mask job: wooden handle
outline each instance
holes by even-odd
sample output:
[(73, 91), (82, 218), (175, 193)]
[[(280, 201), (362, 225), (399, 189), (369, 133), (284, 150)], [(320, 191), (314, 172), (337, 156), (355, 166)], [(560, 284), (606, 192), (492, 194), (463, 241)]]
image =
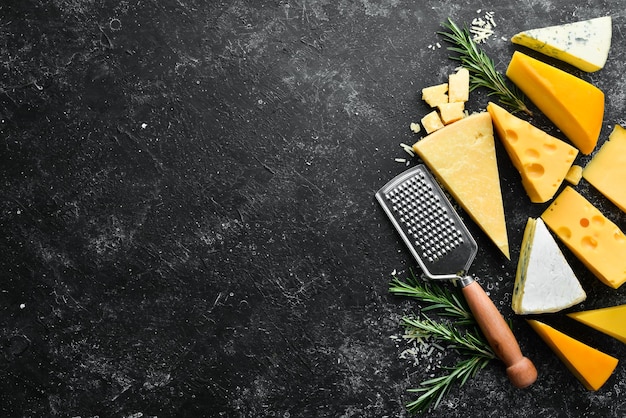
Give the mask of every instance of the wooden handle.
[(513, 385), (519, 388), (524, 388), (529, 386), (537, 380), (537, 371), (533, 363), (522, 354), (517, 341), (510, 328), (492, 301), (478, 282), (474, 281), (462, 289), (466, 300), (479, 326), (495, 353), (504, 363), (507, 367), (507, 374)]

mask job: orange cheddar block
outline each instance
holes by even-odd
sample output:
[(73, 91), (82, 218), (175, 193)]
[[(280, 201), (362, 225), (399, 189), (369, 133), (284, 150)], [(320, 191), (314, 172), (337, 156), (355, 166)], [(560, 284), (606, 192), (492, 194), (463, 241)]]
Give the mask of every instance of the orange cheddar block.
[(626, 212), (626, 184), (624, 183), (626, 179), (626, 130), (617, 124), (609, 137), (609, 141), (605, 142), (584, 169), (582, 174), (585, 179), (623, 211)]
[(565, 135), (583, 154), (590, 154), (595, 148), (602, 126), (604, 111), (604, 95), (601, 90), (589, 83), (571, 74), (517, 51), (513, 55), (506, 72), (507, 77), (521, 89), (524, 93)]
[(589, 390), (596, 391), (600, 389), (606, 382), (610, 378), (618, 363), (618, 359), (585, 344), (559, 331), (548, 325), (536, 320), (526, 320), (530, 325), (581, 383)]
[(626, 344), (626, 305), (620, 305), (592, 310), (568, 313), (568, 316), (584, 324), (610, 336)]
[(605, 284), (616, 289), (626, 281), (626, 237), (619, 227), (608, 219), (584, 197), (577, 192), (570, 186), (566, 186), (541, 216), (545, 223), (576, 256)]
[(561, 140), (550, 135), (526, 121), (515, 116), (496, 104), (490, 102), (486, 108), (491, 115), (495, 129), (514, 165), (521, 175), (524, 187), (532, 203), (544, 203), (553, 198), (566, 176), (578, 153), (577, 149)]

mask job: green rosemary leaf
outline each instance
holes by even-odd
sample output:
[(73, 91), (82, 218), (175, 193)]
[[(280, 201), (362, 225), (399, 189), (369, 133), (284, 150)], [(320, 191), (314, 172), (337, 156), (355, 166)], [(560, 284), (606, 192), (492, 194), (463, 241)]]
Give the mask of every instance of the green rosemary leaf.
[(469, 31), (466, 27), (460, 28), (449, 18), (447, 23), (441, 25), (450, 32), (438, 32), (447, 41), (454, 45), (447, 48), (448, 50), (459, 55), (450, 57), (460, 62), (470, 73), (470, 89), (473, 90), (479, 87), (484, 87), (490, 91), (489, 95), (497, 96), (500, 102), (512, 108), (512, 112), (524, 112), (531, 116), (533, 114), (524, 102), (525, 97), (515, 86), (509, 87), (501, 73), (496, 70), (494, 61), (481, 49), (479, 49), (473, 40)]

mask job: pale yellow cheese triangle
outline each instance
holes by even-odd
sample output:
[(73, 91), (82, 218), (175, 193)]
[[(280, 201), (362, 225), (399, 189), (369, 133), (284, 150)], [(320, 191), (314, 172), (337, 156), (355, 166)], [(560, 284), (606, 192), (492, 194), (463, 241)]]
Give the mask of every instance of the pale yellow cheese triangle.
[(626, 343), (626, 304), (624, 305), (614, 306), (610, 307), (578, 312), (569, 313), (568, 316), (599, 331), (619, 340), (620, 341)]
[(488, 112), (474, 114), (444, 127), (420, 140), (413, 145), (414, 150), (443, 184), (456, 201), (491, 239), (507, 258), (510, 258), (508, 238), (495, 149), (492, 120)]
[(597, 391), (609, 378), (618, 364), (618, 359), (585, 344), (537, 320), (527, 320), (531, 326), (568, 368), (581, 382), (587, 389)]

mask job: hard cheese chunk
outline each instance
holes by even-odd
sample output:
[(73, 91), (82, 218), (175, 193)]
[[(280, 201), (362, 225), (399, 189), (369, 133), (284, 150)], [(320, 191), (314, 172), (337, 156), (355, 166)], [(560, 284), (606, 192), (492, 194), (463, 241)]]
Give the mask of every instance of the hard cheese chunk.
[(626, 304), (617, 306), (585, 311), (569, 313), (568, 316), (599, 331), (619, 340), (620, 341), (626, 343)]
[(494, 103), (489, 103), (487, 109), (491, 116), (498, 135), (505, 147), (514, 165), (521, 175), (524, 187), (532, 203), (543, 203), (553, 198), (568, 172), (578, 154), (578, 150), (572, 146), (548, 134), (542, 130), (515, 116)]
[(600, 149), (592, 158), (583, 171), (583, 177), (591, 184), (622, 210), (626, 212), (626, 187), (625, 183), (626, 177), (626, 130), (617, 124), (608, 139)]
[(536, 320), (528, 320), (529, 324), (567, 367), (579, 380), (588, 390), (596, 391), (604, 385), (611, 375), (617, 366), (619, 360), (611, 356), (585, 344), (561, 332), (546, 324)]
[(511, 41), (516, 44), (522, 45), (546, 55), (568, 63), (586, 72), (593, 72), (603, 68), (606, 62), (611, 44), (612, 32), (612, 20), (610, 16), (606, 16), (597, 18), (548, 27), (533, 29), (518, 33), (512, 37)]
[(626, 281), (626, 237), (622, 231), (585, 198), (569, 186), (563, 190), (541, 216), (547, 225), (588, 268), (605, 284), (616, 289)]
[(474, 114), (451, 124), (427, 136), (414, 144), (413, 149), (434, 173), (453, 197), (492, 240), (507, 258), (509, 258), (509, 248), (495, 148), (492, 121), (488, 112)]
[(541, 218), (535, 219), (529, 218), (524, 232), (512, 299), (512, 309), (518, 314), (535, 314), (557, 312), (581, 302), (586, 299), (586, 294), (577, 278)]
[(567, 137), (583, 154), (590, 154), (596, 146), (602, 124), (604, 112), (604, 96), (603, 92), (591, 84), (573, 75), (516, 51), (508, 67), (506, 74), (528, 97)]

